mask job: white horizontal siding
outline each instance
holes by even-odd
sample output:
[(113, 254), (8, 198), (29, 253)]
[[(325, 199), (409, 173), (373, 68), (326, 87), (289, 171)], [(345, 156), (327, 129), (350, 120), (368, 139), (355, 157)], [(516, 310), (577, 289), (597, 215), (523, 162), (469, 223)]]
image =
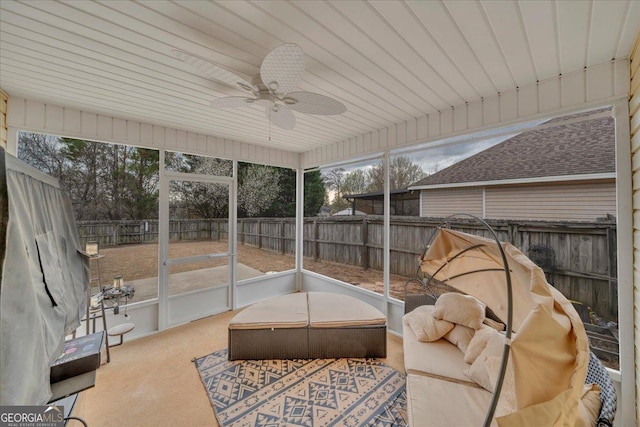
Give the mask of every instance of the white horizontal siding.
[(421, 217), (443, 217), (462, 212), (471, 214), (479, 217), (483, 217), (483, 192), (481, 187), (475, 188), (451, 189), (445, 189), (423, 190), (421, 193)]
[(499, 219), (548, 220), (566, 220), (589, 221), (616, 214), (616, 195), (615, 182), (608, 182), (604, 183), (553, 184), (529, 186), (490, 187), (485, 188), (486, 206), (486, 218)]
[(0, 147), (7, 148), (7, 125), (6, 121), (7, 117), (7, 105), (8, 97), (6, 93), (0, 88)]
[(171, 150), (188, 153), (283, 167), (295, 168), (299, 166), (299, 154), (292, 152), (210, 136), (188, 131), (161, 126), (73, 109), (20, 98), (10, 97), (8, 101), (7, 125), (11, 133), (20, 130), (74, 138), (131, 145), (140, 147)]
[(413, 119), (401, 122), (348, 139), (340, 141), (303, 153), (301, 161), (303, 168), (312, 167), (386, 150), (409, 146), (413, 144), (464, 134), (572, 111), (589, 107), (602, 105), (628, 95), (629, 91), (629, 60), (623, 59), (602, 64), (501, 93)]
[(640, 396), (640, 276), (640, 33), (636, 39), (635, 47), (631, 54), (630, 69), (631, 78), (630, 83), (630, 95), (629, 110), (631, 118), (630, 123), (632, 165), (632, 189), (633, 195), (632, 199), (633, 219), (633, 264), (634, 270), (633, 274), (634, 292), (634, 336), (636, 392), (636, 420), (640, 419), (640, 412), (638, 408), (638, 400)]

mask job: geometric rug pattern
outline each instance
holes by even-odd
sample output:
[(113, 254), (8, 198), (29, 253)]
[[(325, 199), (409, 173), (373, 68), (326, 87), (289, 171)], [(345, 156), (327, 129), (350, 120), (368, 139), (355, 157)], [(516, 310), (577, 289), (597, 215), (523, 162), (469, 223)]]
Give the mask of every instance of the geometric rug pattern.
[(272, 427), (296, 426), (309, 427), (337, 426), (354, 427), (368, 426), (375, 427), (407, 426), (405, 376), (376, 359), (343, 358), (339, 359), (251, 360), (228, 361), (226, 348), (195, 360), (196, 366), (211, 402), (220, 427), (243, 427), (247, 426)]

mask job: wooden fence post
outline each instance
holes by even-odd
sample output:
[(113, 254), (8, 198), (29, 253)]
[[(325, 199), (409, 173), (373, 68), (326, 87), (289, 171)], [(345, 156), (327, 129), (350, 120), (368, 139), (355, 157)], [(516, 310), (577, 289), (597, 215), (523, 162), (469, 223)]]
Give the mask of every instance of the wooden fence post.
[[(607, 235), (607, 242), (606, 246), (609, 257), (608, 258), (608, 273), (609, 277), (617, 277), (617, 236), (615, 227), (607, 227), (606, 231)], [(608, 306), (607, 308), (611, 317), (615, 319), (618, 315), (618, 288), (618, 282), (609, 280), (608, 283)]]
[(259, 249), (263, 248), (262, 247), (262, 222), (261, 220), (257, 220), (257, 235), (258, 233), (257, 240), (257, 244)]
[(283, 219), (280, 223), (281, 227), (280, 234), (280, 238), (281, 254), (285, 255), (285, 224), (286, 224), (284, 220)]
[(241, 232), (240, 240), (242, 245), (244, 245), (245, 241), (245, 227), (244, 220), (240, 220), (240, 234)]
[(317, 219), (313, 219), (313, 257), (314, 261), (318, 261), (319, 257), (319, 250), (318, 241), (319, 233)]
[(369, 268), (368, 237), (368, 221), (366, 215), (362, 221), (362, 247), (361, 258), (362, 267), (365, 271)]

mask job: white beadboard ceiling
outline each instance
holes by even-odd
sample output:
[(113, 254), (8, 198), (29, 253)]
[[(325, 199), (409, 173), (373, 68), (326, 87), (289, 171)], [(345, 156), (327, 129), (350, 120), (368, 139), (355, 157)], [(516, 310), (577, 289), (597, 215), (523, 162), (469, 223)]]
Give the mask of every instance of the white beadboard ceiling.
[[(0, 5), (0, 87), (11, 96), (20, 97), (296, 152), (305, 152), (397, 123), (616, 59), (627, 58), (640, 27), (640, 1), (515, 1), (509, 0), (487, 1), (240, 1), (25, 1), (1, 0)], [(275, 47), (287, 41), (300, 45), (306, 54), (306, 72), (299, 88), (336, 98), (347, 106), (348, 112), (339, 116), (312, 116), (296, 113), (297, 127), (288, 132), (269, 125), (261, 106), (222, 110), (208, 106), (212, 99), (241, 93), (218, 82), (207, 79), (172, 55), (172, 49), (182, 49), (215, 62), (248, 78), (258, 73), (262, 59)]]

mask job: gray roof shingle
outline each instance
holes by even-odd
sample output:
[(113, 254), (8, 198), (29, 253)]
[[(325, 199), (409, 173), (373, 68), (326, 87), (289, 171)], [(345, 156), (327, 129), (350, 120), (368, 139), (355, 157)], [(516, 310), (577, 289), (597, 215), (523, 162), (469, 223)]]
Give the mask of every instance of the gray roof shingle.
[[(614, 120), (610, 117), (595, 119), (555, 126), (550, 128), (528, 131), (507, 140), (414, 183), (409, 187), (456, 183), (482, 182), (569, 175), (608, 173), (615, 172), (615, 137)], [(572, 115), (548, 121), (544, 124), (559, 123), (580, 117), (591, 112)]]

